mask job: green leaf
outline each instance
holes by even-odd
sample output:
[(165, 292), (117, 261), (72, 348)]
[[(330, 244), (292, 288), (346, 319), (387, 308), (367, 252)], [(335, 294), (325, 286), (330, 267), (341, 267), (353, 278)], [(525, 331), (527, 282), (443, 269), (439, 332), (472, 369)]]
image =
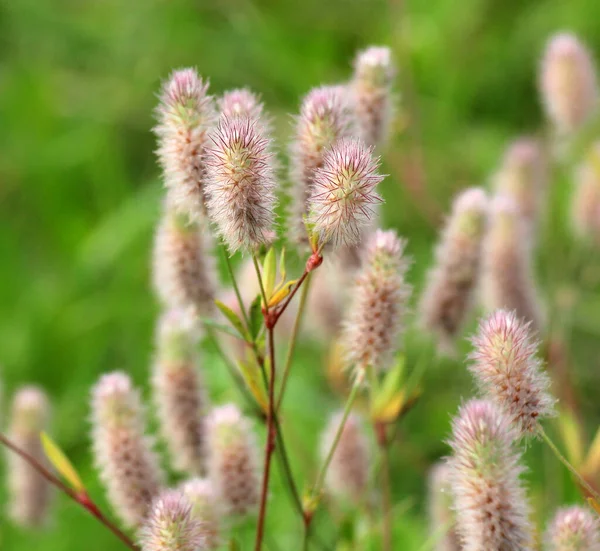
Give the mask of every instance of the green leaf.
[(263, 321), (262, 309), (261, 307), (262, 301), (261, 296), (262, 295), (258, 294), (251, 304), (249, 312), (250, 328), (250, 332), (253, 343), (259, 334), (262, 327)]
[(239, 331), (227, 325), (221, 324), (209, 318), (201, 318), (202, 323), (206, 327), (214, 329), (220, 332), (225, 333), (238, 339), (246, 340), (245, 337), (240, 335)]
[(234, 311), (219, 300), (215, 300), (215, 304), (232, 325), (237, 330), (244, 340), (249, 340), (249, 335), (244, 327), (243, 323), (239, 317)]
[(264, 413), (268, 412), (268, 398), (266, 390), (262, 380), (262, 375), (260, 372), (260, 368), (256, 364), (255, 360), (249, 361), (238, 360), (238, 364), (243, 377), (249, 389)]
[(398, 411), (405, 399), (405, 394), (402, 388), (403, 384), (404, 374), (405, 360), (404, 356), (400, 356), (392, 369), (386, 373), (385, 377), (381, 384), (374, 393), (372, 408), (372, 414), (374, 418), (384, 417), (388, 420), (393, 414), (393, 412)]
[(50, 462), (60, 474), (71, 486), (77, 493), (85, 493), (85, 487), (77, 471), (70, 461), (54, 441), (45, 432), (41, 432), (40, 438), (44, 452)]
[(298, 280), (292, 280), (283, 284), (277, 291), (269, 300), (269, 308), (273, 307), (277, 305), (287, 297), (290, 293), (292, 289), (296, 284)]
[(279, 275), (281, 282), (285, 281), (286, 276), (285, 257), (285, 247), (283, 247), (280, 255), (279, 268)]
[(262, 273), (264, 289), (268, 300), (271, 296), (275, 287), (277, 269), (275, 252), (272, 246), (267, 253), (263, 262), (263, 275)]

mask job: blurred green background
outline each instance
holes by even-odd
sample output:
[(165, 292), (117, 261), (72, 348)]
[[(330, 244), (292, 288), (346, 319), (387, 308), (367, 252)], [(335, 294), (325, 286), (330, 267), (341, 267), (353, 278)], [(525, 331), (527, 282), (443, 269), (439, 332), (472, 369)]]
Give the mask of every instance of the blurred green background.
[[(399, 68), (397, 91), (412, 114), (405, 115), (383, 165), (390, 176), (383, 185), (385, 223), (410, 239), (409, 252), (416, 259), (410, 277), (417, 287), (430, 260), (437, 229), (422, 213), (422, 204), (406, 191), (400, 168), (417, 141), (422, 149), (425, 180), (436, 209), (446, 211), (452, 194), (464, 186), (484, 184), (511, 138), (543, 127), (536, 87), (536, 69), (547, 36), (565, 28), (578, 33), (594, 52), (600, 53), (600, 4), (595, 0), (395, 0), (391, 2), (350, 0), (279, 2), (160, 0), (133, 1), (7, 0), (0, 3), (0, 372), (6, 400), (21, 383), (37, 382), (47, 389), (55, 405), (52, 433), (80, 469), (93, 494), (106, 505), (90, 463), (88, 393), (99, 373), (124, 368), (146, 390), (157, 307), (149, 283), (150, 249), (162, 193), (151, 131), (157, 90), (172, 68), (192, 65), (210, 79), (213, 93), (245, 85), (260, 92), (275, 120), (282, 151), (291, 131), (289, 114), (297, 112), (300, 97), (315, 85), (348, 79), (355, 51), (373, 43), (392, 46)], [(396, 549), (417, 550), (426, 538), (424, 477), (430, 464), (444, 453), (450, 418), (461, 398), (473, 393), (463, 362), (440, 361), (427, 372), (424, 397), (402, 424), (394, 450), (393, 473)], [(301, 348), (286, 401), (294, 466), (301, 484), (314, 477), (315, 437), (338, 402), (323, 377), (324, 348), (309, 343)], [(41, 547), (44, 551), (121, 550), (119, 542), (63, 496), (57, 496), (52, 522), (42, 532), (22, 532), (6, 519), (4, 483), (0, 492), (0, 549), (9, 551)], [(582, 395), (589, 430), (596, 426), (600, 412), (597, 401), (600, 361), (600, 292), (592, 286), (575, 317), (582, 322), (572, 330), (575, 353), (573, 376)], [(543, 241), (539, 275), (546, 298), (570, 288), (562, 254), (572, 246), (565, 228), (565, 202), (570, 184), (568, 173), (555, 178), (553, 233)], [(542, 519), (559, 501), (577, 497), (563, 470), (534, 443), (528, 451), (532, 494)], [(300, 548), (300, 527), (276, 473), (267, 527), (269, 551)], [(239, 399), (219, 360), (207, 353), (204, 362), (214, 403)], [(338, 521), (323, 514), (315, 522), (322, 541), (333, 542)], [(418, 356), (420, 340), (409, 335), (408, 358)], [(247, 526), (241, 548), (250, 550), (253, 531)]]

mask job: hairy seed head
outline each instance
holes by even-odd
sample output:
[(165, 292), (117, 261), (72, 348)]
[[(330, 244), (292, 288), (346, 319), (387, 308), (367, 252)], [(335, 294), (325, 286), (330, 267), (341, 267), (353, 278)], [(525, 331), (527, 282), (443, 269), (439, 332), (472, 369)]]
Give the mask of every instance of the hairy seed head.
[(461, 551), (460, 540), (456, 531), (456, 524), (452, 494), (451, 489), (451, 466), (446, 462), (439, 462), (432, 467), (430, 471), (428, 480), (429, 520), (430, 532), (432, 535), (438, 532), (440, 528), (446, 526), (447, 529), (443, 536), (437, 542), (435, 551)]
[(354, 75), (351, 85), (357, 118), (363, 140), (370, 146), (383, 146), (388, 140), (390, 136), (394, 112), (392, 87), (395, 76), (395, 69), (393, 64), (391, 50), (386, 47), (372, 46), (358, 53), (354, 63)]
[(462, 542), (462, 551), (533, 551), (529, 519), (529, 506), (527, 497), (520, 480), (522, 474), (521, 457), (514, 444), (515, 433), (508, 418), (491, 402), (472, 400), (460, 408), (458, 415), (453, 422), (453, 432), (450, 444), (454, 453), (450, 460), (450, 481), (456, 513), (457, 530)]
[(222, 514), (218, 497), (213, 484), (209, 479), (203, 478), (194, 478), (185, 482), (180, 486), (180, 490), (185, 494), (191, 504), (192, 510), (192, 516), (196, 518), (201, 524), (201, 532), (204, 539), (206, 549), (213, 550), (219, 548), (221, 541), (221, 518)]
[(215, 120), (215, 112), (212, 98), (207, 94), (208, 84), (202, 80), (194, 69), (175, 70), (163, 87), (157, 112), (158, 123), (154, 130), (158, 140), (157, 154), (163, 170), (165, 184), (168, 190), (170, 201), (177, 212), (187, 215), (192, 219), (198, 220), (205, 212), (205, 195), (204, 188), (205, 170), (202, 158), (207, 142), (207, 135)]
[(596, 142), (592, 147), (585, 161), (577, 172), (576, 183), (572, 205), (572, 223), (575, 231), (581, 239), (588, 241), (596, 246), (600, 246), (600, 142)]
[(559, 509), (554, 517), (547, 530), (545, 539), (546, 543), (545, 549), (548, 551), (600, 551), (600, 529), (597, 516), (588, 509), (578, 506), (572, 506)]
[(290, 219), (291, 239), (298, 244), (304, 243), (307, 239), (304, 220), (309, 214), (309, 204), (316, 170), (322, 167), (325, 153), (340, 139), (351, 137), (354, 133), (354, 117), (348, 91), (345, 86), (323, 86), (314, 89), (303, 99), (299, 116), (296, 122), (294, 136), (290, 149), (290, 176), (293, 183)]
[(232, 252), (241, 250), (248, 252), (272, 241), (276, 201), (274, 191), (275, 187), (274, 168), (272, 155), (269, 151), (269, 138), (262, 124), (255, 118), (238, 116), (232, 117), (222, 116), (215, 130), (211, 135), (211, 142), (206, 151), (208, 208), (209, 215), (217, 227), (219, 233)]
[(205, 433), (204, 422), (207, 398), (199, 366), (199, 333), (195, 318), (191, 312), (182, 310), (171, 310), (164, 314), (159, 325), (157, 350), (152, 379), (154, 398), (158, 408), (158, 418), (163, 436), (168, 445), (174, 466), (177, 470), (194, 474), (202, 474), (205, 469)]
[(259, 500), (258, 450), (256, 441), (249, 422), (234, 404), (229, 404), (213, 409), (207, 420), (208, 448), (208, 474), (229, 515), (245, 515), (255, 510)]
[(525, 222), (514, 200), (506, 196), (496, 196), (491, 202), (488, 229), (482, 248), (482, 267), (481, 286), (483, 306), (488, 313), (499, 308), (516, 311), (519, 317), (531, 322), (533, 329), (539, 333), (543, 327), (543, 316), (533, 277), (531, 246)]
[(538, 430), (538, 421), (553, 415), (555, 401), (548, 392), (550, 381), (538, 356), (538, 344), (533, 338), (530, 331), (530, 324), (519, 319), (514, 311), (497, 310), (483, 320), (476, 335), (472, 339), (474, 350), (469, 357), (472, 362), (469, 369), (476, 379), (481, 391), (500, 408), (514, 425), (521, 436), (535, 435)]
[[(346, 421), (326, 475), (326, 487), (331, 494), (340, 499), (349, 499), (356, 503), (364, 499), (368, 489), (370, 460), (369, 445), (360, 419), (355, 414), (350, 414)], [(336, 412), (330, 419), (322, 435), (321, 442), (321, 455), (324, 461), (330, 451), (343, 417), (343, 412)]]
[(164, 490), (154, 501), (147, 519), (140, 532), (140, 540), (142, 551), (200, 551), (206, 548), (200, 522), (192, 513), (192, 507), (188, 499), (182, 492), (173, 490)]
[(594, 63), (588, 50), (575, 35), (568, 33), (561, 33), (551, 37), (547, 44), (541, 65), (540, 78), (540, 92), (547, 116), (560, 133), (569, 133), (576, 130), (585, 123), (596, 109), (598, 100), (597, 78)]
[(524, 219), (530, 234), (534, 234), (539, 215), (540, 207), (546, 186), (547, 172), (546, 161), (540, 143), (532, 138), (521, 138), (512, 143), (507, 149), (501, 166), (494, 179), (496, 193), (510, 197), (515, 201)]
[(153, 257), (153, 275), (155, 292), (166, 308), (194, 308), (197, 315), (210, 316), (214, 309), (214, 299), (216, 284), (215, 268), (206, 224), (188, 221), (182, 216), (175, 213), (172, 209), (166, 208), (155, 237)]
[(435, 252), (434, 266), (429, 272), (420, 307), (422, 325), (437, 336), (442, 351), (453, 350), (454, 342), (473, 306), (475, 292), (480, 275), (481, 245), (485, 231), (488, 201), (484, 191), (479, 188), (471, 188), (458, 195), (453, 204), (452, 211)]
[(362, 238), (363, 232), (375, 210), (375, 205), (382, 201), (374, 189), (384, 178), (378, 173), (379, 159), (372, 158), (372, 150), (356, 139), (340, 139), (324, 154), (323, 165), (315, 173), (311, 197), (309, 203), (310, 219), (315, 231), (319, 234), (321, 244), (330, 242), (334, 247), (358, 244)]
[[(24, 460), (12, 452), (9, 452), (7, 467), (8, 482), (10, 497), (9, 508), (12, 519), (21, 526), (30, 527), (36, 527), (42, 525), (47, 519), (52, 487), (47, 480), (43, 477)], [(48, 428), (50, 409), (48, 398), (43, 390), (34, 386), (25, 386), (16, 392), (12, 404), (8, 430), (10, 439), (19, 447), (48, 468), (48, 462), (41, 446), (40, 433)]]
[(366, 247), (364, 263), (351, 292), (351, 303), (344, 325), (342, 337), (342, 345), (345, 351), (347, 364), (356, 369), (364, 369), (371, 367), (377, 370), (386, 370), (398, 348), (411, 289), (404, 279), (410, 262), (404, 255), (405, 241), (399, 239), (395, 232), (378, 230), (371, 237)]
[(102, 376), (92, 391), (93, 450), (97, 467), (102, 481), (107, 489), (109, 500), (125, 524), (132, 527), (139, 526), (144, 520), (155, 497), (159, 492), (164, 478), (151, 440), (146, 434), (146, 427), (143, 409), (139, 393), (132, 385), (130, 378), (123, 372), (114, 372)]

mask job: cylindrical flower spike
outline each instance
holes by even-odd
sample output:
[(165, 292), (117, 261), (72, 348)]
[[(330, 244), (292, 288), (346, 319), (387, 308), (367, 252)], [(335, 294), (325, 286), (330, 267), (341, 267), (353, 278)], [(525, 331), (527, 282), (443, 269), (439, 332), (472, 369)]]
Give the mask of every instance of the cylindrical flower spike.
[(153, 269), (154, 288), (163, 305), (169, 308), (193, 308), (198, 315), (208, 316), (214, 311), (216, 280), (214, 264), (206, 231), (201, 231), (202, 224), (187, 221), (184, 216), (177, 214), (167, 207), (156, 233), (154, 246)]
[(371, 237), (366, 247), (364, 263), (352, 290), (352, 301), (344, 325), (342, 337), (342, 346), (345, 351), (347, 364), (356, 369), (372, 368), (378, 370), (387, 369), (398, 347), (411, 288), (405, 281), (405, 275), (410, 263), (404, 255), (405, 241), (399, 239), (395, 232), (378, 230)]
[[(350, 414), (346, 421), (326, 475), (325, 484), (328, 491), (337, 498), (350, 500), (357, 503), (365, 499), (368, 488), (370, 459), (368, 442), (360, 420), (356, 415)], [(343, 412), (336, 412), (330, 419), (322, 436), (321, 445), (321, 454), (324, 461), (331, 448), (341, 423), (343, 416)]]
[(290, 221), (291, 239), (298, 244), (306, 242), (307, 238), (305, 219), (309, 214), (309, 204), (316, 170), (322, 167), (325, 153), (338, 139), (354, 136), (354, 116), (348, 90), (343, 86), (325, 86), (314, 89), (303, 99), (299, 116), (296, 121), (294, 139), (290, 149), (291, 179), (293, 183)]
[(575, 131), (587, 121), (597, 107), (598, 99), (598, 93), (596, 72), (593, 61), (587, 49), (574, 34), (562, 33), (552, 36), (547, 44), (541, 67), (540, 78), (540, 90), (543, 104), (547, 115), (551, 122), (561, 134), (566, 134)]
[[(9, 452), (7, 470), (10, 499), (9, 507), (11, 516), (15, 522), (23, 526), (32, 527), (40, 526), (47, 518), (49, 502), (52, 488), (47, 480), (43, 477), (24, 460), (12, 452)], [(10, 420), (9, 437), (16, 445), (44, 465), (49, 466), (41, 445), (40, 433), (48, 428), (50, 408), (47, 396), (40, 388), (32, 386), (22, 387), (15, 395), (12, 404)]]
[(196, 324), (196, 319), (190, 311), (172, 310), (163, 315), (159, 325), (157, 350), (152, 381), (155, 401), (158, 406), (158, 417), (164, 438), (168, 445), (174, 467), (180, 471), (196, 474), (203, 474), (205, 470), (206, 442), (204, 419), (207, 402), (207, 398), (199, 366), (198, 350), (199, 330)]
[(218, 497), (213, 484), (209, 479), (194, 478), (183, 483), (180, 487), (181, 491), (185, 494), (192, 506), (192, 516), (196, 518), (201, 524), (201, 530), (204, 541), (205, 548), (209, 550), (215, 550), (220, 546), (221, 540), (221, 513), (219, 505)]
[(463, 192), (455, 199), (451, 214), (435, 252), (435, 263), (428, 276), (421, 303), (421, 315), (423, 327), (437, 335), (442, 350), (452, 350), (454, 342), (472, 308), (474, 296), (480, 273), (481, 245), (485, 230), (488, 201), (484, 191), (479, 188), (472, 188)]
[(435, 551), (461, 551), (460, 540), (456, 531), (455, 515), (451, 490), (451, 467), (445, 462), (440, 462), (432, 467), (429, 476), (429, 489), (428, 487), (430, 533), (433, 535), (439, 532), (443, 527), (448, 527), (443, 536), (437, 542)]
[(380, 196), (375, 192), (375, 188), (384, 178), (377, 172), (379, 160), (372, 157), (372, 150), (356, 139), (340, 139), (324, 155), (323, 166), (315, 172), (311, 198), (309, 202), (310, 220), (314, 230), (319, 236), (319, 242), (321, 246), (329, 242), (335, 247), (358, 244), (362, 238), (363, 230), (368, 224), (375, 211), (375, 205), (381, 202)]
[(357, 118), (363, 140), (370, 146), (383, 146), (390, 137), (393, 119), (393, 103), (392, 86), (395, 74), (390, 48), (373, 46), (359, 52), (354, 63), (354, 75), (351, 85)]
[(517, 205), (526, 223), (530, 236), (534, 236), (539, 214), (540, 208), (546, 185), (547, 170), (545, 158), (540, 143), (530, 138), (520, 138), (510, 145), (506, 152), (501, 166), (494, 179), (496, 192), (500, 195), (511, 197)]
[(165, 184), (168, 190), (171, 203), (178, 212), (197, 220), (205, 213), (205, 198), (204, 186), (205, 170), (202, 158), (207, 142), (207, 135), (215, 120), (215, 112), (212, 98), (207, 94), (208, 84), (202, 80), (194, 69), (183, 69), (174, 72), (163, 87), (160, 103), (157, 109), (158, 123), (154, 130), (158, 140), (158, 158), (163, 169)]
[(600, 529), (597, 515), (596, 515), (586, 508), (578, 506), (573, 506), (561, 509), (557, 512), (547, 530), (545, 539), (546, 543), (545, 549), (548, 551), (600, 551)]
[(206, 549), (201, 523), (192, 513), (192, 505), (183, 492), (172, 490), (165, 490), (154, 501), (150, 512), (140, 532), (141, 551), (200, 551)]
[(543, 317), (532, 274), (530, 241), (523, 218), (514, 200), (505, 196), (496, 196), (491, 202), (488, 229), (482, 248), (482, 267), (481, 286), (483, 307), (489, 312), (502, 308), (516, 311), (519, 317), (531, 323), (535, 332), (542, 333)]
[(572, 220), (573, 226), (578, 236), (596, 246), (600, 246), (600, 142), (596, 142), (592, 148), (585, 162), (578, 171), (572, 206)]
[(484, 394), (500, 408), (514, 425), (520, 436), (535, 435), (538, 431), (538, 423), (542, 419), (553, 415), (555, 401), (548, 392), (550, 379), (543, 369), (542, 361), (537, 357), (538, 345), (530, 333), (530, 325), (518, 319), (515, 313), (502, 310), (497, 310), (481, 323), (478, 333), (472, 340), (474, 350), (469, 357), (472, 362), (469, 368)]
[(210, 217), (217, 227), (219, 233), (232, 252), (239, 250), (254, 251), (261, 245), (269, 243), (273, 237), (276, 197), (273, 159), (269, 149), (269, 140), (264, 127), (259, 120), (248, 117), (231, 117), (222, 116), (215, 130), (211, 135), (211, 143), (206, 150), (208, 209)]
[(213, 409), (207, 420), (208, 446), (208, 467), (209, 477), (215, 485), (215, 489), (229, 515), (244, 515), (249, 513), (257, 507), (259, 500), (259, 491), (260, 479), (258, 469), (258, 453), (257, 444), (249, 422), (234, 404), (229, 404)]
[(515, 433), (508, 418), (490, 402), (473, 400), (462, 406), (453, 423), (453, 435), (450, 444), (453, 450), (453, 457), (448, 461), (451, 469), (450, 479), (456, 514), (457, 529), (462, 544), (461, 551), (533, 551), (528, 499), (519, 479), (523, 469), (520, 463), (521, 457), (514, 445)]
[(126, 525), (133, 527), (139, 526), (144, 520), (154, 499), (161, 489), (163, 479), (163, 475), (151, 441), (146, 434), (146, 428), (142, 404), (138, 391), (133, 388), (130, 378), (123, 372), (114, 372), (102, 376), (92, 391), (93, 450), (100, 476), (107, 490), (109, 499), (115, 510)]

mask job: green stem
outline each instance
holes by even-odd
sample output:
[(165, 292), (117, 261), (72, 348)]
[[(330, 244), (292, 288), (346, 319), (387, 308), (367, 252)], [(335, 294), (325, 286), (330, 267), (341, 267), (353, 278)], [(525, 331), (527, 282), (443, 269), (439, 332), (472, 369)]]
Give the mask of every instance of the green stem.
[(226, 248), (223, 244), (222, 250), (226, 263), (229, 275), (231, 279), (233, 288), (245, 323), (246, 328), (249, 329), (250, 327), (250, 323), (237, 282), (231, 261)]
[(208, 337), (212, 343), (218, 354), (222, 359), (234, 382), (240, 392), (248, 403), (259, 417), (263, 417), (262, 410), (257, 406), (256, 401), (248, 390), (243, 378), (236, 367), (222, 348), (212, 328), (205, 325), (205, 329)]
[(354, 402), (364, 378), (364, 370), (360, 370), (357, 375), (347, 400), (341, 421), (333, 442), (319, 473), (315, 484), (312, 491), (312, 497), (318, 499), (321, 493), (327, 471), (342, 434), (343, 430), (352, 408)]
[(382, 495), (383, 530), (383, 551), (392, 551), (392, 507), (391, 486), (389, 448), (389, 443), (385, 442), (380, 448), (380, 452), (382, 457), (381, 473)]
[(268, 300), (266, 294), (258, 261), (255, 254), (253, 253), (252, 258), (256, 273), (264, 306), (265, 312), (268, 313)]
[(311, 273), (309, 273), (303, 286), (299, 304), (294, 323), (291, 337), (287, 352), (282, 379), (279, 397), (277, 402), (276, 411), (280, 410), (286, 387), (289, 374), (291, 369), (292, 361), (302, 320), (306, 305), (310, 286), (311, 277)]
[(558, 448), (540, 425), (539, 431), (542, 437), (556, 456), (571, 473), (585, 490), (600, 504), (600, 496), (585, 480), (582, 476), (561, 453)]

